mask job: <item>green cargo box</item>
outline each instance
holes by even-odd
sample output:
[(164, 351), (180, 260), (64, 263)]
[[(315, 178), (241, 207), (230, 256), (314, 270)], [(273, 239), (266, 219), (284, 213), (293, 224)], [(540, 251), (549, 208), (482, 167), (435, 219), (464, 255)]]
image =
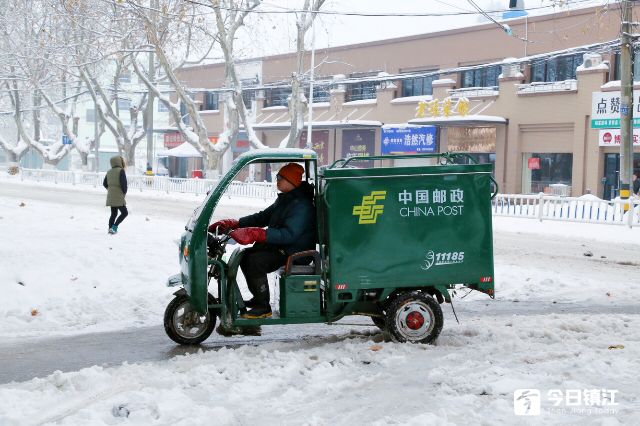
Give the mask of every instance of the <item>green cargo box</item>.
[(458, 165), (442, 165), (415, 167), (344, 168), (334, 167), (322, 170), (325, 231), (331, 292), (330, 300), (334, 302), (353, 300), (358, 290), (388, 288), (436, 286), (440, 287), (464, 284), (493, 296), (493, 255), (491, 197), (491, 164)]

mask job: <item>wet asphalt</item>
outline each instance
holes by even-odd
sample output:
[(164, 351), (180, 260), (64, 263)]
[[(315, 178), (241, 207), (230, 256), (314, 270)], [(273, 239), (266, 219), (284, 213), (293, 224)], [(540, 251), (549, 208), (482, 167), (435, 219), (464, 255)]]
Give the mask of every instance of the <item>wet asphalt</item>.
[[(122, 330), (25, 341), (18, 341), (0, 346), (0, 384), (15, 381), (19, 382), (46, 376), (58, 370), (65, 372), (78, 370), (96, 365), (106, 367), (119, 365), (124, 362), (137, 363), (167, 360), (177, 356), (227, 347), (233, 348), (248, 345), (254, 346), (280, 342), (295, 342), (302, 345), (317, 344), (330, 340), (341, 339), (359, 332), (366, 338), (384, 338), (377, 328), (371, 326), (368, 318), (347, 317), (335, 325), (318, 324), (263, 327), (263, 336), (245, 336), (223, 337), (215, 333), (201, 345), (189, 346), (177, 345), (166, 336), (163, 325)], [(613, 304), (591, 305), (542, 301), (521, 302), (494, 300), (465, 302), (453, 300), (458, 318), (461, 322), (475, 317), (524, 315), (529, 316), (559, 314), (617, 314), (640, 315), (640, 304), (617, 305)], [(446, 323), (456, 322), (449, 304), (443, 305)]]

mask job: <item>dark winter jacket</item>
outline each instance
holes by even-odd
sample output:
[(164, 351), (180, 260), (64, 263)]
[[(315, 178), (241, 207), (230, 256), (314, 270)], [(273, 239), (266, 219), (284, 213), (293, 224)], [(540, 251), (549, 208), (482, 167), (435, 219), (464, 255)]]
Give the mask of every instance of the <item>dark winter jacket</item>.
[(313, 187), (304, 181), (300, 186), (289, 192), (279, 194), (277, 199), (271, 206), (260, 212), (239, 219), (239, 227), (268, 227), (266, 234), (266, 244), (271, 245), (283, 250), (287, 255), (306, 250), (314, 250), (317, 238), (316, 219), (316, 214), (313, 202)]
[(110, 163), (112, 167), (107, 173), (102, 184), (108, 190), (107, 194), (106, 205), (113, 207), (121, 207), (126, 205), (125, 196), (127, 192), (127, 178), (123, 167), (124, 165), (121, 156), (115, 156), (110, 159)]

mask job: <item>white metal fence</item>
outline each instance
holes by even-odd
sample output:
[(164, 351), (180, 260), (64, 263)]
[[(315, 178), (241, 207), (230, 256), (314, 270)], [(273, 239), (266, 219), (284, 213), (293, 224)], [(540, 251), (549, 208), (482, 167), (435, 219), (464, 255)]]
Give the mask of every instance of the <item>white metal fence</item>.
[[(175, 192), (184, 193), (203, 194), (218, 184), (219, 180), (205, 179), (195, 179), (173, 178), (162, 176), (127, 175), (129, 190)], [(5, 169), (0, 169), (0, 176), (6, 179), (26, 180), (40, 182), (49, 182), (59, 184), (81, 185), (97, 187), (101, 187), (106, 173), (79, 172), (75, 171), (64, 171), (41, 169), (32, 169), (20, 168), (20, 173), (15, 176), (8, 175)], [(277, 197), (277, 190), (274, 183), (266, 182), (249, 182), (233, 181), (228, 188), (226, 194), (230, 196), (270, 199)]]
[[(640, 199), (634, 197), (627, 202), (619, 199), (608, 201), (591, 196), (571, 197), (548, 195), (498, 194), (492, 202), (492, 211), (495, 216), (523, 217), (541, 220), (552, 220), (612, 224), (632, 226), (640, 226)], [(218, 180), (202, 179), (186, 179), (155, 176), (128, 176), (129, 188), (141, 191), (157, 191), (202, 194), (217, 184)], [(5, 179), (12, 179), (48, 182), (75, 185), (85, 185), (100, 187), (104, 178), (104, 173), (94, 173), (21, 168), (19, 175), (9, 176), (5, 168), (0, 167), (0, 178)], [(253, 198), (272, 199), (277, 196), (277, 189), (273, 183), (265, 182), (250, 182), (233, 181), (227, 190), (226, 195)], [(630, 208), (625, 211), (625, 204)]]
[(498, 194), (492, 202), (493, 215), (498, 216), (525, 217), (541, 220), (552, 220), (582, 222), (636, 226), (640, 225), (640, 199), (635, 198), (625, 201), (619, 199), (608, 201), (591, 196), (573, 197), (551, 196), (542, 194), (536, 195), (512, 194)]

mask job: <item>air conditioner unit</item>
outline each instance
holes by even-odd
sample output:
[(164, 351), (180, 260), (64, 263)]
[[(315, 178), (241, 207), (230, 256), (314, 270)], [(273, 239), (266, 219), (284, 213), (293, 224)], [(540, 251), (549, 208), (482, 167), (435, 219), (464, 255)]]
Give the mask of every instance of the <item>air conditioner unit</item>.
[(586, 53), (583, 57), (583, 67), (586, 68), (593, 68), (598, 66), (602, 64), (602, 57), (600, 54), (592, 53)]

